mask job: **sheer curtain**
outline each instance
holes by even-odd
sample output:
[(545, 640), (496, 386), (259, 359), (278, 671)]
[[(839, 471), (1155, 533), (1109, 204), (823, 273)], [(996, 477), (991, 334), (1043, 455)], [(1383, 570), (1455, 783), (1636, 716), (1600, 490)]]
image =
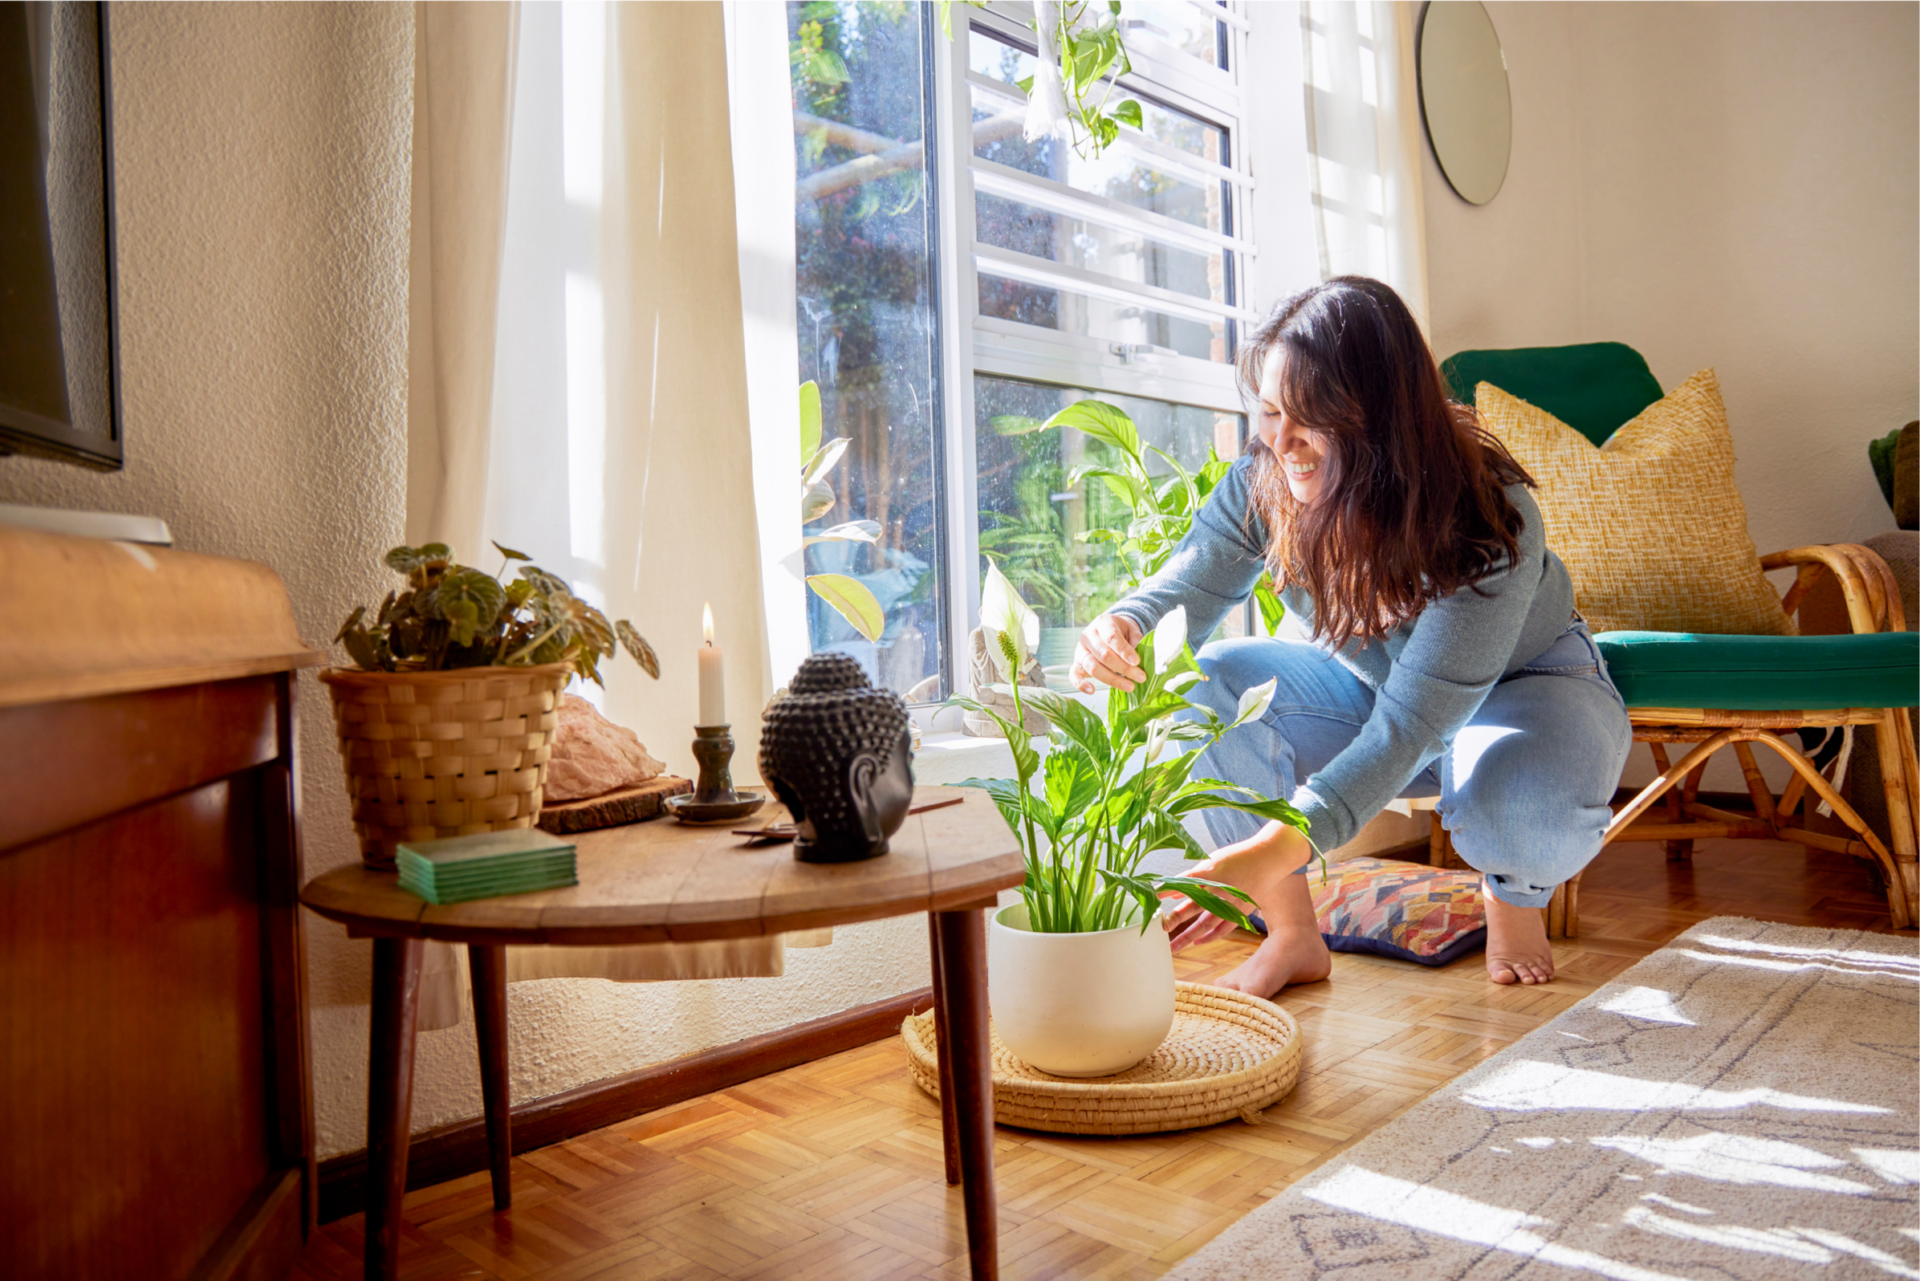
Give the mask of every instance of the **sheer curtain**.
[(1308, 142), (1323, 275), (1358, 274), (1379, 278), (1397, 290), (1424, 328), (1428, 314), (1420, 119), (1415, 61), (1415, 6), (1405, 0), (1309, 0), (1301, 5), (1306, 49)]
[[(416, 187), (434, 198), (415, 208), (415, 239), (432, 243), (431, 273), (415, 279), (411, 360), (419, 391), (410, 410), (409, 539), (445, 541), (472, 564), (499, 568), (488, 539), (527, 552), (614, 618), (629, 618), (660, 652), (663, 676), (656, 684), (624, 656), (602, 666), (607, 689), (574, 686), (678, 773), (690, 775), (702, 606), (712, 604), (717, 642), (724, 650), (736, 780), (754, 777), (760, 712), (772, 688), (748, 403), (723, 14), (718, 4), (615, 4), (570, 0), (563, 4), (420, 5), (415, 35), (429, 76), (416, 84), (416, 118), (430, 127), (415, 150)], [(681, 979), (781, 974), (784, 944), (779, 939), (607, 949), (510, 948), (509, 978)], [(461, 1017), (464, 968), (446, 951), (428, 958), (421, 1026), (445, 1026)], [(449, 220), (460, 228), (457, 257), (446, 250)], [(462, 122), (457, 133), (439, 128), (446, 115)]]

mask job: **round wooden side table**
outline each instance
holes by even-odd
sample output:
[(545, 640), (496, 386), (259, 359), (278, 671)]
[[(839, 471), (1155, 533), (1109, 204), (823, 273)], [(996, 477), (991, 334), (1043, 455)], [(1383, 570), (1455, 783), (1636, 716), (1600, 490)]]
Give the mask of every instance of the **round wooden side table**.
[(432, 939), (469, 945), (494, 1202), (502, 1210), (511, 1204), (504, 946), (532, 944), (597, 946), (750, 937), (928, 912), (934, 992), (939, 1027), (942, 1107), (947, 1181), (962, 1185), (972, 1277), (998, 1276), (992, 1155), (992, 1095), (983, 909), (993, 907), (999, 891), (1021, 884), (1025, 868), (1016, 840), (985, 792), (923, 787), (889, 854), (857, 864), (801, 864), (786, 843), (755, 843), (730, 831), (657, 821), (584, 834), (577, 841), (578, 886), (437, 907), (400, 888), (395, 875), (352, 865), (308, 882), (300, 901), (374, 944), (365, 1276), (384, 1280), (397, 1275), (402, 1198), (405, 1188), (422, 942)]

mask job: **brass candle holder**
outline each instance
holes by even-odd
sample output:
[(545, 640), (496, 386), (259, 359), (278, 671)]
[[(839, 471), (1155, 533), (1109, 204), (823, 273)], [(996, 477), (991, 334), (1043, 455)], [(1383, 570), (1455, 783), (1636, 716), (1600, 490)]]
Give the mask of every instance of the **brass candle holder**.
[(683, 823), (714, 824), (733, 822), (752, 814), (765, 804), (766, 794), (750, 790), (736, 790), (731, 779), (730, 764), (736, 746), (728, 724), (713, 726), (695, 726), (696, 737), (691, 746), (698, 768), (694, 794), (668, 798), (666, 804), (670, 812)]

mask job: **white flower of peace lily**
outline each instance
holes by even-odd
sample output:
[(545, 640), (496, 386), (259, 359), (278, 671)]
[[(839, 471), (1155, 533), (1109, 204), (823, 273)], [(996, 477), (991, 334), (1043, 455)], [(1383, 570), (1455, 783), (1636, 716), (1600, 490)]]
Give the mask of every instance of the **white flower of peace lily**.
[(1277, 687), (1277, 677), (1244, 691), (1238, 703), (1235, 719), (1229, 729), (1264, 715), (1273, 700)]
[(1152, 660), (1154, 674), (1165, 670), (1168, 665), (1185, 647), (1187, 640), (1187, 616), (1184, 606), (1178, 606), (1163, 617), (1153, 630)]
[[(990, 562), (981, 595), (981, 619), (989, 653), (1003, 682), (1010, 685), (1017, 683), (1019, 675), (1029, 667), (1039, 642), (1039, 620), (994, 563)], [(1000, 641), (1001, 634), (1011, 638), (1018, 657), (1018, 667), (1010, 669)]]

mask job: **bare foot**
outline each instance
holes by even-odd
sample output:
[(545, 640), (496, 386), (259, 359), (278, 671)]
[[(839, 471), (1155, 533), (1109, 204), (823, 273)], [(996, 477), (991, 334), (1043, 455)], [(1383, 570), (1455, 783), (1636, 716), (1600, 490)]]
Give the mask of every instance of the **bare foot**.
[(1549, 982), (1555, 974), (1553, 951), (1547, 939), (1544, 919), (1540, 909), (1510, 905), (1498, 899), (1483, 884), (1483, 900), (1487, 911), (1488, 934), (1485, 962), (1491, 980), (1496, 983), (1534, 985)]
[(1263, 940), (1253, 956), (1222, 978), (1215, 981), (1216, 985), (1263, 998), (1272, 998), (1285, 986), (1325, 980), (1331, 973), (1331, 954), (1317, 928), (1301, 929), (1276, 929)]

